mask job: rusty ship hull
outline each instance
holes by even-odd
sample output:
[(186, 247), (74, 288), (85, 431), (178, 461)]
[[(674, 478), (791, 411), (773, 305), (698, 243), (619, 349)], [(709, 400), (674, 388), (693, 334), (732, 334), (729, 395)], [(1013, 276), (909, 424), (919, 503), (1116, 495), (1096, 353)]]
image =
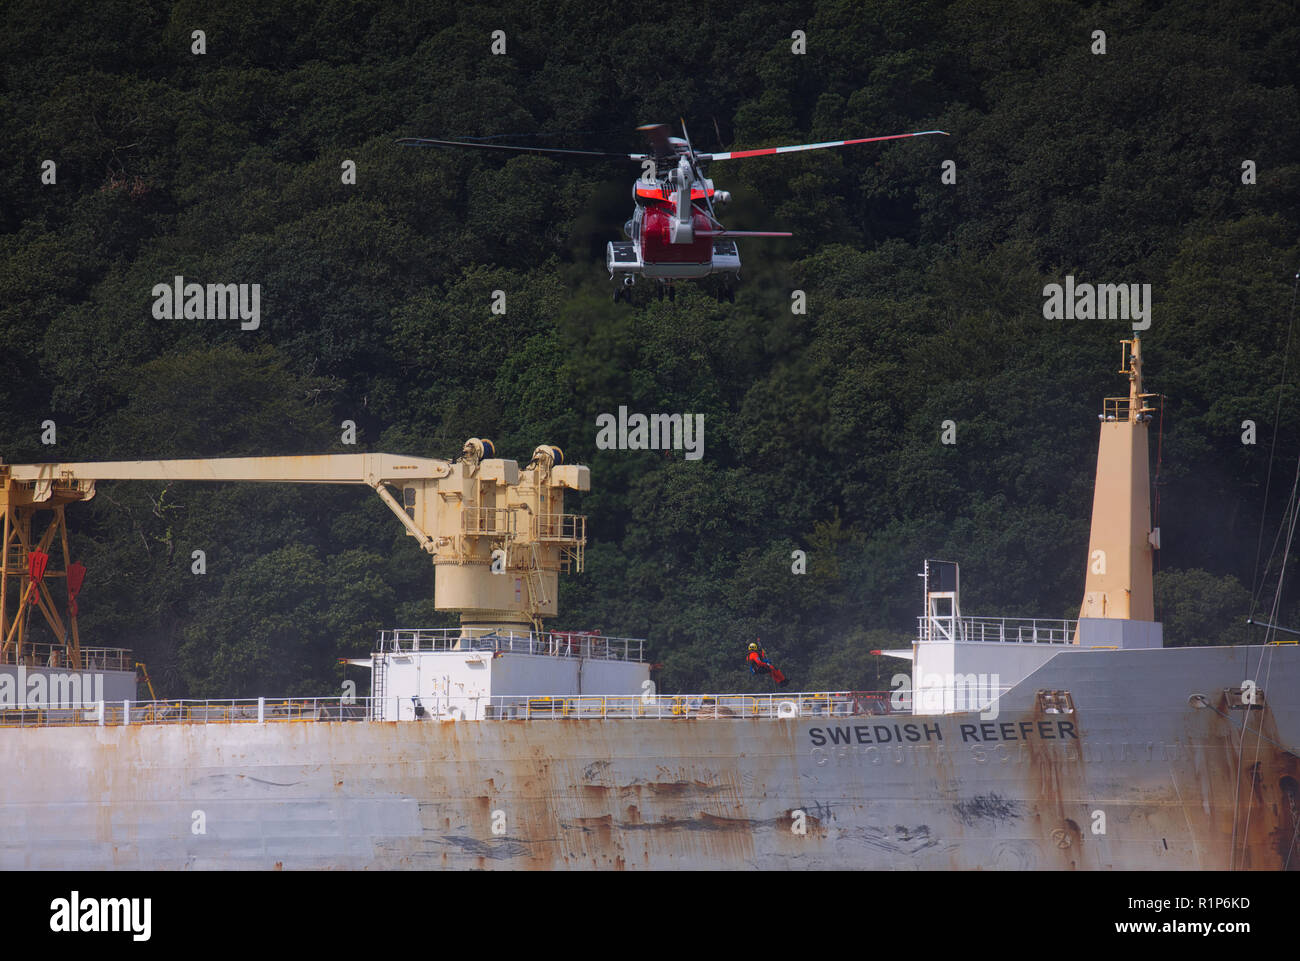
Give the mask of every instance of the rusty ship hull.
[[(1063, 650), (1003, 695), (994, 718), (975, 713), (838, 717), (506, 720), (395, 722), (369, 720), (0, 729), (0, 763), (24, 776), (0, 781), (0, 869), (1060, 869), (1289, 869), (1296, 866), (1300, 651), (1295, 645), (1141, 650)], [(1249, 680), (1259, 687), (1259, 704), (1243, 706), (1233, 695)], [(1069, 708), (1044, 710), (1043, 691), (1068, 692)]]

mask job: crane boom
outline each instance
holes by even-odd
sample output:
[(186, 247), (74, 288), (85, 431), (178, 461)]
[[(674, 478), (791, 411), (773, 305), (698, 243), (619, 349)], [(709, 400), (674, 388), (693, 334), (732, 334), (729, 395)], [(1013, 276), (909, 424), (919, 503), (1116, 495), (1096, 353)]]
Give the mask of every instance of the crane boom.
[(53, 481), (143, 480), (186, 481), (354, 484), (376, 485), (382, 483), (399, 484), (408, 479), (435, 479), (448, 476), (452, 466), (445, 460), (379, 453), (373, 454), (339, 454), (163, 460), (51, 463), (9, 466), (12, 479), (37, 483), (37, 500), (47, 499)]

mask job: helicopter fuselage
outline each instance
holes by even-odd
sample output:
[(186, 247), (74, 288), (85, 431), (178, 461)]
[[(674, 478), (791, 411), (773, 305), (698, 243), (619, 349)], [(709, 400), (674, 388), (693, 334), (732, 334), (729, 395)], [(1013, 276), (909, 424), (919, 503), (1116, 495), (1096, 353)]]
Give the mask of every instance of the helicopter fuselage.
[(607, 265), (612, 279), (620, 276), (631, 280), (639, 276), (664, 281), (696, 279), (715, 273), (739, 274), (740, 262), (736, 241), (723, 238), (715, 238), (707, 235), (711, 225), (706, 215), (695, 212), (691, 219), (693, 238), (688, 242), (673, 243), (672, 238), (672, 216), (656, 207), (639, 208), (630, 223), (632, 240), (611, 242), (607, 246)]
[(658, 180), (638, 180), (633, 189), (636, 211), (623, 229), (629, 240), (610, 242), (607, 246), (607, 266), (611, 279), (621, 276), (627, 286), (640, 276), (668, 283), (677, 280), (697, 279), (714, 274), (737, 275), (741, 269), (736, 241), (715, 235), (715, 224), (694, 202), (709, 199), (724, 202), (730, 198), (725, 192), (715, 190), (711, 180), (694, 178), (684, 160), (669, 176)]

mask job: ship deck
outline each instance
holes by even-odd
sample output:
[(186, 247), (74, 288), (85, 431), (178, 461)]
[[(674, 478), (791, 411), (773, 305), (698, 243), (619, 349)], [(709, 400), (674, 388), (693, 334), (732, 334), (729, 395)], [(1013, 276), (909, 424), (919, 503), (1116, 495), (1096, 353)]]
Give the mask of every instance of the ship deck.
[[(617, 719), (662, 720), (774, 718), (830, 718), (913, 714), (911, 700), (906, 691), (745, 694), (504, 696), (442, 699), (451, 703), (438, 705), (440, 720), (479, 718), (484, 721), (538, 721), (572, 719)], [(0, 711), (0, 727), (92, 726), (306, 722), (380, 722), (379, 704), (371, 697), (332, 697), (328, 698), (276, 698), (105, 702), (87, 708), (63, 709), (32, 707)], [(432, 713), (427, 720), (399, 723), (433, 723)]]

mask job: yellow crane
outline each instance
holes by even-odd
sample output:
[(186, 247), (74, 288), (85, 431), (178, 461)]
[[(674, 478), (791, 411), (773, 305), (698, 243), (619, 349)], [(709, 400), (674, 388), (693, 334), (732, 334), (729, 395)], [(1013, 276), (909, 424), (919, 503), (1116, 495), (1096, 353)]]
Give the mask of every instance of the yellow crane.
[[(490, 440), (470, 437), (455, 462), (381, 453), (0, 465), (0, 512), (4, 521), (0, 545), (0, 663), (20, 663), (24, 655), (32, 609), (39, 610), (65, 652), (68, 665), (80, 670), (81, 660), (75, 597), (85, 570), (71, 560), (65, 514), (66, 505), (91, 499), (100, 481), (240, 482), (365, 485), (371, 487), (413, 538), (431, 555), (435, 568), (435, 608), (460, 612), (463, 624), (492, 629), (541, 629), (542, 619), (556, 615), (558, 572), (583, 569), (586, 517), (563, 512), (565, 490), (589, 491), (591, 474), (586, 466), (565, 464), (561, 449), (541, 444), (522, 471), (516, 461), (498, 458)], [(66, 625), (48, 585), (52, 578), (66, 581)], [(50, 568), (48, 550), (58, 537), (64, 566)], [(42, 534), (35, 536), (42, 514), (49, 514)]]
[(150, 693), (150, 698), (153, 702), (158, 700), (145, 664), (146, 663), (137, 661), (135, 667), (139, 673), (139, 679), (145, 683)]

